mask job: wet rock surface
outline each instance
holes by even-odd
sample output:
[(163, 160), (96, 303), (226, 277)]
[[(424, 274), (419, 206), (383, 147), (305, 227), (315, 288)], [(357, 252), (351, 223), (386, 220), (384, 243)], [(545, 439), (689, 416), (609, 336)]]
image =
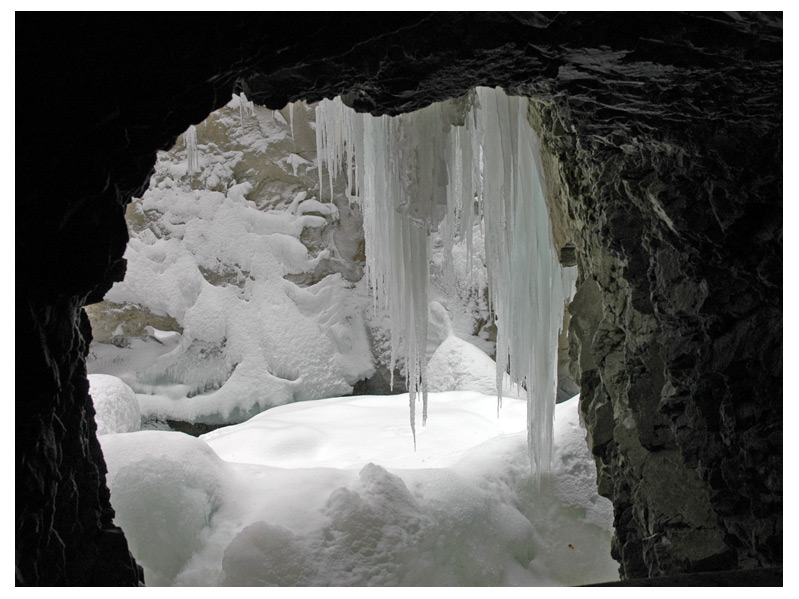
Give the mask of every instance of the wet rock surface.
[(16, 427), (16, 584), (137, 584), (141, 578), (119, 529), (114, 527), (86, 378), (85, 358), (91, 334), (81, 306), (98, 301), (125, 272), (125, 205), (146, 188), (158, 149), (168, 149), (185, 129), (228, 101), (235, 88), (270, 108), (342, 94), (351, 106), (377, 114), (396, 114), (464, 93), (474, 85), (495, 85), (534, 98), (530, 113), (551, 162), (550, 203), (559, 207), (565, 243), (572, 243), (582, 285), (570, 311), (571, 368), (580, 386), (589, 445), (597, 460), (599, 490), (614, 501), (616, 531), (613, 550), (625, 578), (773, 566), (782, 563), (782, 14), (615, 14), (399, 13), (287, 16), (265, 13), (186, 20), (180, 15), (17, 16), (17, 88), (26, 98), (18, 117), (16, 243), (17, 370)]

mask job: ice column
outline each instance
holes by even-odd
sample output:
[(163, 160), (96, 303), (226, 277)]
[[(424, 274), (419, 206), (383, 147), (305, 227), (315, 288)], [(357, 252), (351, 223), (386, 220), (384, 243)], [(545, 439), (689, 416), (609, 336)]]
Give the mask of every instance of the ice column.
[(557, 343), (565, 304), (573, 290), (573, 273), (565, 273), (559, 264), (548, 213), (538, 139), (527, 119), (528, 99), (508, 96), (499, 89), (478, 88), (466, 96), (395, 117), (373, 117), (348, 110), (338, 98), (321, 102), (316, 109), (317, 155), (321, 191), (323, 162), (327, 165), (329, 185), (346, 170), (349, 194), (354, 192), (363, 207), (368, 277), (377, 301), (383, 302), (390, 311), (392, 326), (392, 370), (398, 355), (405, 359), (410, 392), (410, 417), (415, 439), (415, 408), (417, 393), (423, 396), (423, 423), (427, 412), (425, 348), (427, 327), (430, 233), (441, 225), (447, 251), (455, 241), (464, 240), (470, 254), (474, 218), (482, 219), (491, 308), (497, 323), (497, 388), (501, 391), (505, 373), (528, 390), (528, 447), (538, 478), (550, 468), (557, 378)]
[(244, 128), (245, 116), (255, 116), (255, 107), (253, 102), (249, 100), (243, 92), (238, 97), (239, 102), (240, 124), (239, 131), (243, 131)]
[[(367, 274), (376, 302), (381, 302), (388, 308), (391, 318), (391, 371), (400, 357), (404, 358), (410, 394), (410, 420), (415, 440), (417, 395), (421, 395), (423, 424), (427, 415), (427, 393), (424, 386), (428, 309), (430, 234), (444, 212), (436, 210), (438, 198), (446, 198), (448, 180), (445, 149), (449, 139), (442, 135), (430, 135), (430, 127), (441, 127), (440, 108), (435, 107), (409, 115), (393, 118), (355, 114), (337, 99), (321, 102), (317, 109), (317, 127), (318, 155), (327, 166), (330, 188), (334, 178), (346, 171), (348, 190), (356, 192), (363, 207)], [(324, 182), (319, 162), (320, 185)]]
[(496, 90), (477, 88), (479, 108), (475, 113), (476, 132), (483, 159), (482, 170), (483, 188), (481, 202), (485, 223), (485, 242), (492, 309), (497, 321), (497, 384), (501, 394), (503, 373), (507, 371), (513, 381), (524, 384), (528, 398), (528, 447), (538, 475), (549, 470), (551, 460), (553, 420), (557, 385), (557, 342), (562, 323), (564, 305), (570, 294), (556, 251), (545, 196), (544, 179), (538, 139), (527, 119), (528, 100), (508, 96)]
[(290, 129), (292, 141), (296, 143), (294, 131), (294, 102), (289, 103), (289, 119)]
[(198, 163), (197, 140), (195, 125), (191, 125), (186, 132), (184, 136), (186, 142), (188, 173), (192, 176), (198, 169)]

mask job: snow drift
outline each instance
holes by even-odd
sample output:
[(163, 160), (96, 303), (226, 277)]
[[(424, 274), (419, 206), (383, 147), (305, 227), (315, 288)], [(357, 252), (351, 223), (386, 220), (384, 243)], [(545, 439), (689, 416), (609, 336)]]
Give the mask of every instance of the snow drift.
[(146, 431), (101, 437), (109, 469), (109, 484), (118, 519), (150, 585), (322, 586), (569, 585), (617, 579), (616, 564), (609, 555), (612, 515), (610, 503), (596, 494), (594, 466), (577, 415), (577, 398), (557, 406), (552, 476), (538, 486), (531, 477), (526, 456), (525, 401), (507, 399), (498, 420), (494, 397), (472, 392), (430, 394), (431, 420), (419, 431), (418, 450), (414, 453), (407, 424), (407, 394), (387, 397), (362, 396), (312, 401), (273, 408), (242, 424), (222, 429), (196, 439), (177, 433)]

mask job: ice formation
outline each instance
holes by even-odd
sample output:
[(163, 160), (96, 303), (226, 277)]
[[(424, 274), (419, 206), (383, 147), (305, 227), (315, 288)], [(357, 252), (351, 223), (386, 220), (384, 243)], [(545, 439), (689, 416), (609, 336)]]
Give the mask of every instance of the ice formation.
[(290, 129), (292, 141), (295, 141), (294, 120), (294, 103), (289, 103), (289, 119)]
[(186, 145), (187, 159), (187, 169), (189, 174), (192, 175), (197, 172), (198, 168), (197, 142), (196, 129), (194, 125), (191, 125), (184, 135)]
[[(246, 96), (242, 93), (239, 98), (240, 127), (240, 129), (243, 129), (245, 120), (245, 116), (254, 116), (255, 112), (254, 103), (246, 98)], [(293, 137), (293, 131), (292, 134)]]
[(472, 257), (474, 220), (482, 219), (490, 305), (498, 326), (496, 378), (500, 404), (505, 371), (528, 392), (528, 448), (538, 478), (550, 468), (557, 378), (557, 343), (565, 303), (572, 292), (574, 274), (560, 267), (548, 214), (538, 139), (527, 118), (528, 99), (508, 96), (500, 89), (478, 88), (466, 96), (395, 117), (356, 114), (338, 98), (322, 101), (316, 108), (317, 167), (321, 190), (324, 163), (327, 167), (329, 188), (337, 177), (346, 174), (347, 188), (363, 206), (368, 278), (377, 302), (383, 302), (391, 312), (392, 368), (398, 356), (404, 357), (409, 382), (411, 427), (415, 437), (416, 395), (422, 394), (423, 424), (427, 414), (425, 343), (427, 338), (430, 247), (431, 232), (441, 227), (445, 246), (444, 276), (452, 278), (452, 243), (465, 239), (469, 261)]

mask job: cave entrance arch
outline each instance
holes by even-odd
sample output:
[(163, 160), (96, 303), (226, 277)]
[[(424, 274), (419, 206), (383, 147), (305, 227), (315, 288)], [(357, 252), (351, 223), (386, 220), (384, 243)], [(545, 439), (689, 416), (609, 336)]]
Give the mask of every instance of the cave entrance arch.
[[(244, 268), (248, 273), (243, 285), (249, 289), (249, 293), (243, 298), (247, 304), (258, 304), (259, 293), (252, 287), (261, 282), (261, 277), (278, 277), (273, 281), (269, 282), (270, 286), (278, 285), (282, 280), (282, 272), (271, 274), (271, 269), (259, 270), (254, 266), (247, 266), (246, 260), (253, 254), (274, 253), (274, 248), (264, 247), (255, 252), (250, 248), (243, 254), (231, 253), (226, 244), (239, 245), (242, 237), (246, 236), (245, 229), (232, 234), (229, 225), (235, 214), (239, 220), (255, 231), (253, 236), (257, 238), (264, 234), (274, 234), (280, 231), (277, 220), (283, 223), (300, 224), (304, 223), (303, 219), (309, 220), (305, 213), (310, 211), (316, 213), (329, 213), (335, 205), (335, 213), (343, 212), (353, 200), (341, 187), (341, 183), (337, 185), (336, 204), (331, 203), (332, 198), (326, 197), (324, 205), (318, 202), (311, 196), (318, 196), (320, 179), (317, 164), (312, 155), (310, 161), (303, 159), (306, 166), (300, 169), (296, 163), (301, 159), (296, 155), (298, 138), (301, 146), (303, 134), (307, 138), (310, 132), (312, 141), (313, 130), (305, 126), (310, 131), (303, 131), (301, 118), (294, 119), (293, 112), (298, 112), (297, 117), (302, 109), (293, 107), (284, 109), (283, 116), (259, 108), (258, 113), (254, 115), (254, 110), (243, 97), (234, 97), (232, 103), (221, 112), (215, 114), (205, 122), (191, 127), (176, 147), (168, 154), (160, 155), (156, 170), (156, 174), (151, 181), (151, 189), (140, 199), (128, 208), (128, 219), (133, 239), (126, 256), (128, 260), (128, 276), (132, 281), (124, 281), (121, 286), (116, 286), (105, 298), (114, 302), (95, 313), (93, 324), (96, 323), (97, 338), (101, 332), (105, 336), (111, 335), (112, 346), (105, 344), (95, 345), (88, 364), (90, 374), (99, 372), (123, 376), (140, 393), (145, 394), (139, 396), (141, 405), (151, 419), (153, 414), (160, 414), (182, 409), (171, 406), (159, 408), (158, 405), (165, 403), (165, 398), (160, 397), (161, 391), (154, 387), (156, 381), (144, 369), (146, 364), (135, 357), (149, 351), (142, 343), (141, 337), (145, 332), (144, 324), (150, 322), (160, 328), (177, 328), (178, 322), (168, 322), (168, 317), (160, 317), (156, 318), (150, 313), (135, 307), (139, 305), (146, 307), (175, 306), (169, 309), (170, 314), (177, 314), (185, 326), (170, 333), (160, 331), (150, 330), (149, 335), (155, 337), (149, 342), (150, 350), (157, 349), (168, 361), (176, 350), (175, 343), (180, 343), (181, 338), (189, 340), (195, 336), (199, 337), (205, 335), (201, 344), (204, 350), (208, 349), (207, 344), (210, 340), (207, 336), (207, 323), (205, 318), (197, 322), (198, 315), (191, 312), (192, 307), (184, 311), (183, 303), (176, 304), (171, 298), (175, 296), (185, 300), (186, 305), (198, 306), (201, 311), (200, 316), (208, 314), (209, 308), (209, 299), (203, 300), (202, 292), (196, 299), (193, 295), (186, 295), (193, 286), (189, 272), (172, 267), (176, 264), (183, 264), (183, 258), (189, 259), (181, 254), (182, 258), (177, 258), (169, 252), (170, 243), (174, 244), (179, 240), (189, 248), (189, 252), (197, 256), (196, 263), (192, 261), (190, 270), (194, 273), (194, 277), (203, 285), (203, 292), (213, 293), (213, 297), (217, 297), (220, 288), (227, 289), (232, 285), (241, 284), (239, 268)], [(131, 498), (122, 490), (134, 486), (131, 482), (130, 464), (120, 460), (120, 451), (132, 455), (136, 452), (131, 442), (102, 437), (104, 449), (106, 450), (106, 459), (112, 475), (109, 481), (112, 493), (112, 500), (118, 511), (117, 518), (117, 523), (127, 530), (128, 538), (142, 563), (148, 571), (147, 579), (152, 583), (162, 584), (170, 578), (165, 572), (171, 572), (176, 575), (170, 568), (168, 561), (161, 558), (154, 560), (152, 556), (153, 551), (148, 549), (152, 543), (146, 543), (144, 539), (149, 529), (151, 535), (157, 532), (157, 528), (148, 523), (147, 519), (141, 517), (142, 510), (131, 505)], [(462, 159), (462, 150), (455, 145), (459, 137), (453, 137), (442, 144), (442, 140), (433, 140), (433, 144), (441, 149), (443, 159), (443, 153), (448, 146), (452, 155), (445, 159), (449, 164), (448, 169), (452, 172), (468, 172), (468, 190), (463, 192), (470, 197), (468, 204), (470, 211), (469, 218), (474, 221), (473, 226), (469, 226), (470, 233), (474, 230), (474, 237), (481, 236), (472, 243), (476, 246), (482, 246), (484, 242), (480, 233), (484, 226), (481, 224), (482, 214), (487, 213), (486, 219), (498, 218), (497, 213), (490, 213), (493, 207), (489, 205), (482, 209), (478, 200), (477, 208), (473, 209), (472, 190), (472, 169), (482, 169), (483, 159), (487, 164), (484, 175), (475, 170), (475, 179), (483, 180), (486, 188), (485, 194), (499, 194), (500, 186), (497, 181), (497, 173), (502, 178), (502, 164), (498, 162), (497, 158), (512, 148), (501, 146), (492, 146), (490, 141), (482, 142), (473, 141), (466, 137), (466, 126), (463, 122), (460, 126), (464, 128), (465, 144), (469, 144), (470, 149), (473, 143), (479, 148), (479, 157), (472, 161)], [(581, 537), (579, 524), (568, 522), (563, 528), (573, 528), (571, 541), (578, 546), (580, 555), (594, 551), (607, 551), (610, 536), (608, 530), (610, 523), (608, 510), (605, 508), (604, 517), (597, 516), (596, 521), (603, 520), (605, 529), (594, 531), (591, 526), (586, 526), (586, 531), (590, 529), (591, 535), (606, 536), (602, 539), (594, 539), (590, 542), (583, 540), (583, 536), (589, 535), (587, 531)], [(455, 187), (448, 193), (444, 190), (437, 191), (438, 195), (449, 196), (449, 201), (452, 205), (453, 212), (445, 215), (448, 211), (446, 203), (441, 203), (436, 210), (432, 205), (430, 219), (436, 218), (436, 214), (441, 214), (441, 218), (448, 221), (442, 225), (447, 231), (443, 234), (455, 235), (454, 231), (458, 228), (458, 219), (464, 218), (463, 209), (460, 205), (465, 199), (452, 197), (455, 192), (454, 188), (461, 189), (465, 184), (461, 181), (450, 181), (450, 185)], [(514, 107), (517, 111), (513, 120), (514, 134), (518, 128), (519, 137), (525, 134), (523, 128), (529, 128), (526, 103), (506, 98), (502, 93), (489, 90), (479, 90), (482, 97), (482, 102), (486, 104), (496, 103), (501, 101), (507, 103), (506, 109)], [(540, 194), (537, 199), (541, 204), (538, 208), (537, 218), (542, 220), (544, 236), (540, 241), (544, 244), (544, 248), (548, 248), (551, 243), (549, 231), (550, 225), (546, 207), (542, 195), (543, 188), (533, 189), (533, 182), (524, 182), (520, 176), (515, 182), (521, 188), (519, 197), (522, 201), (536, 193)], [(182, 371), (186, 375), (186, 379), (169, 379), (167, 387), (184, 385), (188, 383), (197, 387), (197, 383), (191, 383), (192, 373), (196, 369), (193, 365), (176, 368), (171, 365), (174, 360), (163, 365), (157, 361), (151, 368), (159, 372), (158, 378), (164, 378), (165, 371), (174, 371), (173, 376)], [(225, 325), (224, 313), (236, 314), (236, 306), (230, 306), (217, 312), (210, 311), (217, 316), (212, 320), (221, 322), (221, 330), (225, 330), (225, 340), (228, 347), (233, 348), (242, 342), (235, 340), (231, 322)], [(254, 166), (254, 160), (269, 162), (273, 165), (288, 159), (291, 164), (286, 164), (286, 171), (296, 176), (300, 175), (299, 183), (292, 179), (273, 171), (275, 167), (268, 164), (264, 165), (265, 172), (246, 175)], [(146, 487), (151, 489), (153, 497), (153, 505), (144, 512), (158, 514), (163, 510), (169, 511), (169, 506), (165, 506), (161, 498), (166, 493), (159, 493), (155, 491), (157, 485), (153, 483), (145, 484), (143, 481), (141, 485), (134, 485), (137, 490), (141, 487)], [(586, 576), (586, 572), (582, 571), (582, 578), (575, 578), (576, 572), (571, 573), (571, 578), (561, 579), (576, 582), (592, 582), (612, 578), (613, 567), (612, 566), (603, 573), (596, 572), (594, 577)], [(524, 255), (532, 254), (538, 250), (538, 243), (534, 235), (536, 220), (523, 223), (530, 240), (525, 247)], [(262, 458), (243, 458), (241, 452), (235, 452), (228, 457), (224, 450), (218, 444), (214, 445), (211, 440), (212, 435), (204, 439), (217, 451), (224, 451), (220, 455), (234, 462), (245, 461), (259, 464)], [(206, 393), (201, 393), (197, 398), (191, 395), (186, 398), (176, 399), (167, 403), (199, 403), (208, 404), (214, 395), (219, 396), (219, 391), (212, 388), (209, 392), (212, 396), (208, 398)], [(270, 153), (259, 146), (260, 141), (253, 141), (254, 134), (259, 131), (272, 136), (271, 144), (276, 148), (281, 148), (285, 155), (274, 153), (281, 151), (277, 149)], [(533, 169), (535, 157), (532, 153), (535, 147), (527, 147), (528, 152), (508, 165), (509, 169), (525, 172), (520, 165), (524, 160), (529, 161), (528, 167)], [(192, 341), (187, 349), (191, 359), (200, 361), (204, 364), (203, 371), (213, 371), (208, 358), (190, 351), (198, 342)], [(448, 401), (444, 400), (444, 404), (438, 405), (438, 399), (433, 405), (433, 415), (434, 425), (440, 429), (442, 423), (437, 420), (442, 418), (441, 409), (447, 410)], [(269, 177), (276, 177), (286, 179), (282, 184), (286, 188), (281, 196), (270, 197), (279, 189), (269, 184)], [(115, 370), (124, 365), (125, 361), (136, 364), (135, 382), (129, 381), (130, 373)], [(472, 115), (470, 109), (467, 114), (461, 109), (456, 109), (455, 117), (461, 119), (473, 119), (477, 122), (481, 122), (486, 117)], [(235, 150), (231, 148), (239, 148), (244, 138), (253, 146), (254, 156), (246, 155), (240, 156), (241, 150)], [(276, 319), (279, 328), (283, 329), (287, 327), (293, 331), (301, 327), (295, 323), (288, 325), (288, 316), (283, 315)], [(289, 348), (273, 347), (277, 339), (269, 339), (261, 342), (262, 346), (267, 346), (281, 354), (290, 352)], [(430, 442), (432, 438), (427, 436), (427, 441), (423, 441), (419, 451), (435, 460), (435, 453), (431, 453)], [(506, 406), (502, 412), (506, 412), (510, 409), (508, 405), (520, 391), (515, 392), (509, 387), (504, 391), (506, 398)], [(368, 240), (367, 251), (376, 244), (386, 245), (384, 241), (388, 235), (380, 235)], [(533, 506), (550, 500), (548, 495), (544, 494), (539, 498), (527, 498), (526, 502)], [(586, 498), (585, 505), (596, 503), (599, 498), (590, 490), (596, 484), (594, 480), (588, 483), (589, 494), (593, 497), (590, 501)], [(357, 187), (364, 189), (374, 188), (374, 181), (366, 181), (357, 186), (354, 184), (345, 186), (350, 189)], [(164, 463), (159, 475), (162, 479), (168, 472), (175, 469), (176, 465)], [(318, 132), (323, 128), (336, 127), (335, 123), (326, 123), (322, 120), (317, 120), (315, 125)], [(151, 465), (145, 460), (140, 460), (135, 469), (143, 471), (152, 469)], [(490, 399), (486, 398), (483, 402), (486, 414), (490, 414), (494, 408)], [(465, 259), (463, 266), (471, 262), (475, 264), (485, 259), (476, 255)], [(185, 539), (186, 534), (176, 532), (169, 537), (183, 539), (186, 545), (191, 546), (190, 539)], [(315, 222), (321, 218), (317, 215), (311, 217), (307, 225), (313, 227), (326, 222), (323, 218), (319, 224)], [(332, 156), (332, 151), (323, 147), (315, 149), (320, 156)], [(331, 186), (328, 182), (327, 171), (322, 176), (326, 194), (330, 193)], [(447, 450), (451, 453), (458, 444), (456, 440), (460, 438), (457, 434), (448, 445)], [(301, 367), (295, 365), (294, 369), (299, 373), (289, 383), (293, 383), (300, 377), (306, 377)], [(411, 441), (407, 436), (407, 431), (403, 431), (401, 439), (407, 444), (406, 451), (412, 447)], [(543, 469), (549, 469), (547, 464), (541, 463), (541, 459), (536, 454), (536, 459), (540, 464), (534, 469), (538, 473)], [(396, 328), (400, 332), (419, 324), (410, 322)], [(182, 425), (178, 430), (206, 432), (196, 425), (188, 429)], [(222, 230), (219, 233), (220, 239), (216, 240), (215, 233), (209, 227), (213, 228), (214, 224), (218, 224)], [(364, 459), (373, 459), (377, 463), (384, 464), (383, 459), (375, 455), (370, 458), (368, 454), (364, 454)], [(496, 381), (495, 367), (488, 367), (493, 371), (487, 375), (488, 381)], [(390, 145), (388, 140), (379, 139), (370, 141), (373, 145), (385, 144)], [(425, 380), (433, 381), (435, 385), (436, 376), (429, 369)], [(461, 250), (465, 251), (472, 242), (462, 238), (462, 245)], [(358, 154), (358, 161), (363, 160), (363, 147), (352, 151)], [(175, 288), (171, 294), (169, 284), (170, 280), (180, 284), (179, 288)], [(258, 309), (262, 317), (271, 318), (262, 305)], [(142, 346), (135, 350), (117, 346), (125, 346), (131, 343)], [(261, 209), (266, 212), (262, 217), (264, 223), (260, 223), (256, 217)], [(425, 263), (434, 262), (433, 255), (423, 255)], [(92, 393), (96, 402), (101, 391), (92, 387)], [(520, 424), (526, 420), (523, 414), (517, 414), (518, 410), (514, 408), (511, 412), (517, 416), (521, 416)], [(367, 197), (359, 202), (377, 202), (374, 196)], [(207, 265), (221, 261), (219, 268), (212, 270)], [(272, 399), (271, 395), (262, 389), (263, 385), (258, 385), (260, 394), (265, 395)], [(209, 225), (202, 225), (196, 222), (190, 223), (190, 219), (197, 219), (201, 221), (207, 221)], [(322, 392), (321, 397), (336, 396), (336, 392)], [(560, 274), (555, 273), (557, 281), (552, 284), (562, 286)], [(545, 284), (549, 284), (550, 277), (546, 274), (538, 279), (543, 280)], [(522, 297), (513, 301), (524, 301), (534, 303), (534, 299)], [(309, 350), (301, 351), (295, 360), (301, 360)], [(233, 422), (247, 418), (248, 416), (241, 417), (231, 414)], [(334, 303), (357, 300), (340, 297)], [(448, 389), (430, 386), (430, 391), (444, 391)], [(496, 390), (485, 389), (484, 393), (491, 395), (496, 395)], [(232, 278), (228, 270), (235, 266), (236, 276)], [(421, 135), (430, 135), (430, 129), (426, 127), (422, 130)], [(508, 208), (514, 208), (513, 197), (507, 201)], [(528, 321), (535, 319), (529, 315), (524, 313), (521, 317)], [(483, 190), (475, 190), (474, 195), (481, 199)], [(102, 358), (98, 357), (109, 351), (113, 352), (110, 357)], [(251, 322), (252, 318), (248, 318), (249, 323), (247, 329), (252, 329), (256, 324)], [(508, 218), (519, 218), (524, 215), (516, 215), (509, 212)], [(236, 140), (225, 141), (223, 132)], [(300, 293), (300, 289), (295, 289), (289, 297), (293, 297)], [(155, 563), (163, 564), (164, 572), (156, 568)], [(502, 122), (502, 126), (507, 128), (511, 125), (509, 120)], [(552, 540), (553, 545), (567, 547), (566, 543), (558, 543)], [(548, 260), (557, 261), (557, 255), (547, 256)], [(269, 199), (279, 202), (275, 207), (268, 203)], [(326, 170), (332, 170), (336, 167), (332, 163), (327, 165)], [(177, 424), (167, 418), (167, 423), (174, 428)], [(477, 276), (481, 280), (485, 278), (485, 274), (480, 271)], [(280, 241), (286, 241), (285, 232), (280, 234)], [(418, 288), (418, 280), (414, 292), (420, 293), (425, 291)], [(458, 386), (451, 389), (467, 390), (471, 388)], [(543, 360), (549, 355), (548, 346), (544, 352)], [(191, 418), (208, 418), (201, 413)], [(509, 264), (506, 268), (517, 269), (518, 265)], [(463, 352), (469, 345), (459, 341), (464, 347), (459, 352)], [(558, 323), (561, 318), (560, 310), (555, 316)], [(556, 343), (557, 339), (556, 334), (548, 343)], [(507, 180), (503, 183), (509, 186), (513, 185), (513, 181)], [(407, 279), (410, 275), (395, 275), (399, 278)], [(204, 382), (200, 385), (200, 389), (206, 389), (208, 385)], [(476, 430), (472, 433), (481, 438), (482, 433)], [(590, 464), (590, 457), (586, 455), (582, 459)], [(470, 101), (477, 103), (477, 92)], [(421, 139), (416, 142), (421, 146), (427, 142)], [(230, 448), (230, 442), (223, 442), (223, 447)], [(495, 292), (495, 302), (499, 303), (499, 294)], [(242, 194), (246, 192), (250, 195), (245, 201)], [(386, 246), (378, 249), (383, 251), (392, 249)], [(539, 431), (533, 431), (533, 435), (546, 434)], [(439, 227), (438, 221), (427, 224)], [(458, 296), (449, 297), (450, 301), (458, 300)], [(279, 124), (282, 128), (279, 132), (274, 130)], [(327, 139), (331, 145), (337, 143), (332, 139)], [(559, 296), (558, 303), (563, 304), (563, 297)], [(576, 403), (572, 401), (572, 409), (576, 411)], [(519, 457), (524, 455), (524, 450), (520, 448)], [(457, 353), (461, 358), (469, 354), (463, 353)], [(151, 265), (155, 270), (148, 269), (145, 263)], [(416, 153), (416, 147), (406, 151)], [(427, 267), (422, 274), (427, 279)], [(108, 316), (107, 321), (100, 320), (104, 315)], [(303, 339), (294, 339), (294, 343), (300, 343)], [(280, 432), (274, 431), (281, 438), (285, 437)], [(198, 152), (199, 147), (203, 149), (202, 157)], [(330, 316), (326, 315), (325, 319), (329, 325)], [(320, 280), (312, 286), (317, 287), (321, 284)], [(176, 446), (173, 451), (180, 453), (180, 449)], [(366, 448), (371, 447), (366, 440), (362, 439), (366, 444)], [(274, 378), (267, 370), (268, 379)], [(537, 140), (531, 139), (527, 142), (533, 144)], [(91, 375), (92, 385), (95, 385), (95, 379)], [(587, 471), (592, 471), (594, 467), (589, 465)], [(401, 165), (402, 170), (412, 167)], [(404, 266), (394, 263), (393, 268)], [(353, 144), (358, 142), (351, 140), (346, 144)], [(370, 176), (383, 176), (379, 172)], [(329, 464), (323, 462), (328, 467), (333, 467), (333, 463)], [(605, 566), (610, 563), (608, 554)], [(227, 162), (219, 161), (227, 156)], [(202, 456), (196, 455), (197, 459), (202, 461)], [(175, 554), (186, 553), (182, 549)], [(460, 275), (469, 279), (465, 272)], [(531, 330), (537, 329), (533, 322)], [(245, 206), (251, 206), (250, 211), (246, 210)], [(433, 131), (441, 127), (434, 125)], [(507, 260), (509, 258), (500, 256), (498, 258)], [(335, 111), (340, 111), (341, 107), (336, 107)], [(238, 156), (231, 161), (230, 156)], [(255, 189), (261, 189), (260, 193), (256, 193)], [(390, 189), (382, 193), (392, 193)], [(450, 263), (453, 258), (450, 253), (449, 257)], [(445, 278), (443, 272), (438, 277)], [(580, 559), (575, 554), (572, 559)], [(155, 446), (160, 445), (153, 439)], [(395, 173), (387, 176), (399, 176)], [(456, 240), (450, 239), (450, 245)], [(450, 276), (454, 277), (456, 273), (452, 272)], [(549, 394), (555, 394), (552, 388)], [(554, 405), (554, 396), (550, 398)], [(209, 472), (215, 469), (209, 466)], [(379, 270), (379, 265), (372, 269)], [(526, 277), (519, 277), (523, 282)], [(127, 359), (124, 354), (131, 354)], [(486, 357), (484, 362), (491, 362)], [(435, 360), (430, 360), (431, 367)], [(496, 202), (502, 201), (498, 196)], [(222, 385), (229, 384), (223, 380)], [(551, 523), (547, 529), (552, 530)], [(413, 127), (413, 123), (405, 125)], [(508, 139), (504, 143), (509, 146)], [(510, 285), (506, 280), (503, 284)], [(389, 163), (395, 163), (393, 158)], [(297, 194), (297, 188), (302, 190)], [(294, 235), (300, 235), (296, 230)], [(423, 235), (429, 234), (423, 230)], [(542, 331), (548, 331), (542, 326)], [(417, 402), (412, 399), (412, 405)], [(191, 479), (193, 475), (186, 474)], [(564, 576), (563, 571), (558, 576)], [(291, 157), (296, 158), (292, 163)], [(388, 207), (382, 206), (383, 211)], [(467, 290), (470, 297), (472, 292)], [(530, 131), (526, 135), (533, 135)], [(367, 302), (372, 306), (374, 302)], [(163, 387), (165, 383), (158, 383)], [(479, 364), (484, 367), (483, 361)], [(442, 378), (443, 373), (437, 376)], [(533, 552), (539, 553), (541, 549)], [(491, 172), (492, 167), (496, 172)], [(270, 366), (274, 363), (271, 359)], [(219, 403), (224, 400), (219, 398)], [(399, 193), (396, 189), (393, 193)], [(395, 224), (391, 226), (403, 226)], [(310, 366), (313, 367), (313, 359)], [(163, 484), (167, 484), (165, 478)], [(190, 526), (189, 522), (184, 526)], [(430, 156), (434, 159), (439, 157)], [(388, 279), (394, 278), (389, 275)], [(196, 272), (198, 269), (201, 275)], [(532, 520), (537, 521), (533, 516)], [(298, 223), (298, 219), (303, 222)], [(195, 166), (199, 163), (200, 167)], [(106, 431), (97, 431), (101, 433)]]

